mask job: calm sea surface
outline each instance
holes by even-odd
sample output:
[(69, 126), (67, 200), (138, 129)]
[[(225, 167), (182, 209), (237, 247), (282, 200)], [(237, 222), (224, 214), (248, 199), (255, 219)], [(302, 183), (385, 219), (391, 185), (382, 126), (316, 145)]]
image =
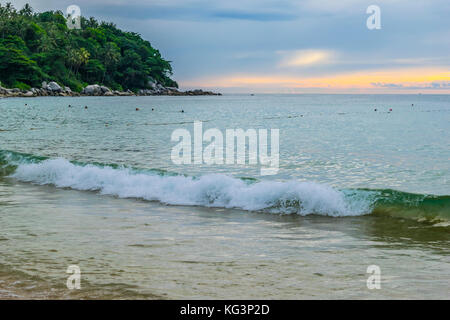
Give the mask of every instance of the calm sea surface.
[[(225, 95), (209, 97), (56, 97), (0, 99), (0, 298), (141, 298), (145, 299), (204, 298), (292, 299), (449, 298), (450, 274), (450, 95)], [(175, 129), (187, 129), (194, 138), (194, 121), (202, 121), (203, 131), (216, 127), (225, 135), (226, 129), (269, 129), (279, 129), (279, 169), (276, 175), (261, 176), (261, 165), (175, 165), (171, 159), (172, 148), (177, 144), (170, 138)], [(68, 265), (78, 265), (81, 271), (81, 290), (68, 290), (66, 285)], [(381, 289), (368, 290), (367, 283), (369, 265), (378, 265), (381, 271)]]

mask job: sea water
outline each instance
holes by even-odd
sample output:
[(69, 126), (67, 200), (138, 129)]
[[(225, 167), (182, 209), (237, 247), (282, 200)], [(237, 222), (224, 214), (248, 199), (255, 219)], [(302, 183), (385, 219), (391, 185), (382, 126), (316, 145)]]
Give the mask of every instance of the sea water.
[[(0, 298), (281, 298), (448, 298), (450, 279), (450, 95), (235, 95), (191, 97), (56, 97), (0, 99)], [(199, 120), (206, 129), (279, 129), (279, 168), (277, 174), (261, 176), (260, 166), (247, 164), (177, 165), (170, 159), (174, 143), (170, 135), (179, 128), (193, 132), (194, 123)], [(66, 286), (69, 265), (77, 265), (81, 271), (81, 289), (69, 290)], [(373, 264), (380, 268), (381, 289), (369, 289), (367, 268)]]

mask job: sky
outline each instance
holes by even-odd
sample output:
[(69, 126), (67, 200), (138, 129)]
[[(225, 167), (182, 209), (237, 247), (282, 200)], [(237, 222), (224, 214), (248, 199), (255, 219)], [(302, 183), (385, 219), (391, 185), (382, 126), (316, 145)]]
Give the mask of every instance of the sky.
[[(119, 28), (138, 33), (160, 51), (165, 59), (172, 61), (175, 79), (182, 89), (200, 88), (227, 93), (431, 93), (450, 94), (450, 1), (446, 0), (221, 0), (17, 0), (11, 3), (18, 9), (28, 2), (36, 11), (59, 10), (65, 12), (68, 6), (74, 4), (79, 6), (83, 16), (115, 23)], [(365, 12), (370, 5), (377, 5), (380, 9), (381, 29), (368, 29), (366, 20), (373, 14)]]

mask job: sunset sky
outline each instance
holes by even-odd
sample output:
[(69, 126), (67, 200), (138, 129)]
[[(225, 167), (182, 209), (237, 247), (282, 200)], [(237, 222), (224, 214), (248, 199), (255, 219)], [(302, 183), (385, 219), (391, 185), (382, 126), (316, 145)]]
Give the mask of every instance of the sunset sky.
[[(116, 23), (120, 28), (139, 33), (161, 51), (164, 57), (172, 62), (175, 78), (182, 89), (198, 88), (211, 89), (229, 93), (252, 92), (285, 93), (450, 93), (450, 2), (446, 0), (384, 0), (380, 1), (350, 0), (306, 0), (302, 1), (282, 0), (149, 0), (145, 1), (131, 0), (25, 0), (11, 1), (16, 8), (20, 8), (27, 2), (36, 10), (60, 10), (65, 12), (68, 5), (75, 4), (81, 8), (82, 15)], [(369, 30), (366, 25), (368, 5), (378, 5), (381, 10), (381, 30)]]

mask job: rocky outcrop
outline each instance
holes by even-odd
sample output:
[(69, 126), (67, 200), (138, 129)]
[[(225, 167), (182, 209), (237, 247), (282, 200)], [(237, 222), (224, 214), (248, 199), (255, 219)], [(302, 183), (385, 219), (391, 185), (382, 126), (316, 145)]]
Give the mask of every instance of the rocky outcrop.
[(159, 95), (180, 96), (189, 96), (210, 95), (214, 95), (218, 96), (222, 95), (220, 93), (216, 93), (209, 91), (205, 91), (198, 89), (199, 90), (187, 91), (179, 91), (177, 88), (173, 87), (156, 87), (153, 89), (142, 89), (138, 91), (138, 95), (150, 96), (155, 95)]
[(149, 89), (142, 89), (135, 93), (130, 90), (124, 91), (111, 90), (110, 88), (96, 84), (86, 86), (80, 93), (74, 92), (67, 86), (60, 86), (57, 82), (53, 81), (48, 83), (44, 81), (41, 88), (32, 88), (29, 90), (23, 90), (16, 88), (9, 89), (5, 88), (0, 85), (0, 97), (27, 97), (50, 96), (131, 96), (135, 95), (146, 96), (162, 95), (179, 96), (217, 95), (221, 95), (220, 93), (216, 93), (209, 91), (198, 90), (186, 91), (180, 91), (174, 87), (165, 87), (153, 80), (149, 80)]
[(100, 86), (96, 84), (92, 85), (89, 85), (82, 90), (81, 93), (82, 94), (92, 96), (96, 96), (101, 95), (103, 94), (102, 90)]
[(62, 90), (61, 86), (57, 83), (53, 81), (51, 82), (47, 85), (47, 90), (57, 93), (62, 92)]
[(68, 86), (62, 87), (56, 82), (52, 81), (48, 83), (44, 81), (42, 84), (41, 88), (32, 88), (28, 90), (23, 90), (16, 88), (8, 89), (0, 86), (0, 97), (28, 97), (49, 96), (79, 96), (80, 94), (76, 92), (73, 92)]

